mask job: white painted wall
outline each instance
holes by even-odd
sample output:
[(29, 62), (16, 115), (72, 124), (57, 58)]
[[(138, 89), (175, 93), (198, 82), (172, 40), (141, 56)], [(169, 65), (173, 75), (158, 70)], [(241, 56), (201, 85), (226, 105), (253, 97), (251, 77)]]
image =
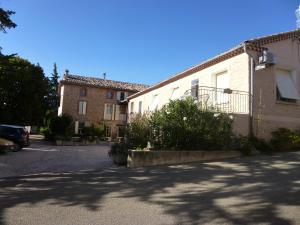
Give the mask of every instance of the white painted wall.
[[(199, 86), (216, 87), (216, 75), (221, 73), (226, 72), (229, 76), (228, 84), (230, 89), (249, 92), (248, 80), (249, 72), (248, 55), (245, 53), (239, 55), (224, 61), (205, 69), (195, 73), (176, 81), (154, 90), (132, 99), (130, 99), (128, 109), (129, 113), (138, 113), (138, 109), (139, 101), (142, 101), (142, 106), (143, 112), (149, 111), (151, 108), (151, 104), (153, 100), (153, 96), (158, 95), (158, 108), (161, 108), (165, 104), (169, 102), (173, 92), (174, 88), (178, 88), (179, 96), (183, 96), (185, 92), (191, 88), (191, 81), (199, 78)], [(134, 102), (134, 108), (133, 112), (130, 111), (131, 102)]]

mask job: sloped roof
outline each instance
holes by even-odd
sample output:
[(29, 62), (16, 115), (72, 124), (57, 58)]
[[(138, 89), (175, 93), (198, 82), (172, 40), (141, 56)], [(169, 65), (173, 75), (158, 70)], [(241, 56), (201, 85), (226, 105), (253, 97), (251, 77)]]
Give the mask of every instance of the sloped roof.
[(300, 38), (300, 30), (299, 29), (270, 35), (247, 40), (235, 47), (212, 58), (207, 60), (173, 76), (154, 85), (147, 88), (140, 92), (134, 94), (128, 97), (128, 99), (132, 99), (146, 93), (161, 87), (165, 85), (202, 70), (223, 61), (245, 52), (245, 50), (262, 51), (260, 50), (266, 49), (264, 45), (284, 40), (292, 38)]
[(77, 75), (65, 74), (63, 80), (61, 80), (61, 84), (66, 84), (81, 85), (97, 87), (107, 88), (119, 90), (123, 90), (135, 92), (142, 91), (148, 87), (150, 86), (148, 85), (125, 82), (110, 80), (92, 77), (81, 76)]

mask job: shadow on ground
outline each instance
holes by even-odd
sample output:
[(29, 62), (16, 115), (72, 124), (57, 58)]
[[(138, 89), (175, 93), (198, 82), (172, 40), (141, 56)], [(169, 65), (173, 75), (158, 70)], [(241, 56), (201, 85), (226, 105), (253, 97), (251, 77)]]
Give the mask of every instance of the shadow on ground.
[(90, 211), (102, 211), (104, 198), (111, 193), (116, 193), (118, 198), (129, 199), (133, 197), (145, 203), (160, 205), (163, 209), (163, 213), (173, 216), (176, 220), (176, 224), (201, 224), (205, 223), (248, 224), (266, 223), (271, 224), (293, 224), (298, 217), (297, 212), (293, 213), (290, 209), (296, 209), (299, 213), (300, 201), (300, 153), (288, 153), (272, 156), (261, 156), (232, 160), (224, 162), (215, 162), (209, 163), (154, 167), (135, 169), (116, 168), (100, 171), (73, 173), (32, 175), (19, 177), (0, 179), (0, 223), (5, 225), (5, 210), (22, 203), (33, 204), (48, 200), (55, 204), (62, 206), (81, 206)]

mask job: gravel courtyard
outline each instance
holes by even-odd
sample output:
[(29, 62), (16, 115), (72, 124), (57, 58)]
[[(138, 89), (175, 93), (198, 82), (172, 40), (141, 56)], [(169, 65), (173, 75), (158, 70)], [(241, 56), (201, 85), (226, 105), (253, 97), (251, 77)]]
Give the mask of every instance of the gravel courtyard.
[(32, 145), (17, 152), (10, 152), (0, 155), (0, 177), (5, 177), (39, 173), (46, 172), (63, 172), (85, 170), (95, 170), (111, 166), (113, 165), (107, 153), (109, 149), (109, 145), (85, 146), (54, 146), (41, 140), (35, 139), (37, 140), (32, 140)]
[(128, 169), (121, 167), (108, 167), (93, 171), (83, 172), (61, 173), (55, 172), (0, 179), (0, 224), (9, 225), (23, 224), (28, 225), (55, 225), (59, 224), (70, 225), (86, 224), (90, 225), (103, 224), (138, 225), (143, 224), (300, 224), (300, 152), (296, 153), (287, 153), (270, 156), (257, 156), (218, 162), (201, 163), (182, 165), (164, 166), (133, 169)]

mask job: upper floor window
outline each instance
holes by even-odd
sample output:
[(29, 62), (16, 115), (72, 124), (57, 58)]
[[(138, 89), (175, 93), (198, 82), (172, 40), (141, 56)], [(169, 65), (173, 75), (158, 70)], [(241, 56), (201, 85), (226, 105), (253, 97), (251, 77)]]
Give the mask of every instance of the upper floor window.
[(113, 99), (114, 97), (114, 92), (110, 91), (107, 91), (106, 96), (107, 99)]
[(170, 100), (174, 100), (179, 98), (180, 97), (179, 94), (179, 87), (175, 87), (177, 88), (173, 88), (172, 91), (170, 98)]
[(139, 101), (138, 113), (142, 113), (142, 101)]
[(125, 100), (128, 96), (128, 93), (126, 92), (117, 92), (117, 100), (121, 101)]
[(157, 110), (159, 101), (158, 94), (154, 94), (156, 95), (153, 95), (151, 106), (150, 105), (150, 110), (153, 111)]
[(126, 114), (126, 105), (120, 105), (119, 109), (119, 113), (122, 114)]
[(130, 113), (134, 113), (134, 102), (131, 102), (130, 107)]
[(87, 102), (85, 101), (79, 101), (79, 114), (81, 115), (85, 115), (86, 114), (86, 110)]
[(296, 103), (298, 99), (299, 101), (300, 99), (299, 90), (297, 90), (295, 82), (290, 71), (286, 70), (278, 70), (280, 69), (276, 70), (276, 94), (277, 100), (282, 101), (288, 102), (292, 102)]
[(81, 88), (80, 91), (80, 97), (86, 97), (87, 95), (87, 89), (85, 88)]
[(199, 79), (194, 79), (196, 80), (192, 80), (191, 83), (191, 93), (192, 97), (197, 98), (198, 98), (199, 84)]

